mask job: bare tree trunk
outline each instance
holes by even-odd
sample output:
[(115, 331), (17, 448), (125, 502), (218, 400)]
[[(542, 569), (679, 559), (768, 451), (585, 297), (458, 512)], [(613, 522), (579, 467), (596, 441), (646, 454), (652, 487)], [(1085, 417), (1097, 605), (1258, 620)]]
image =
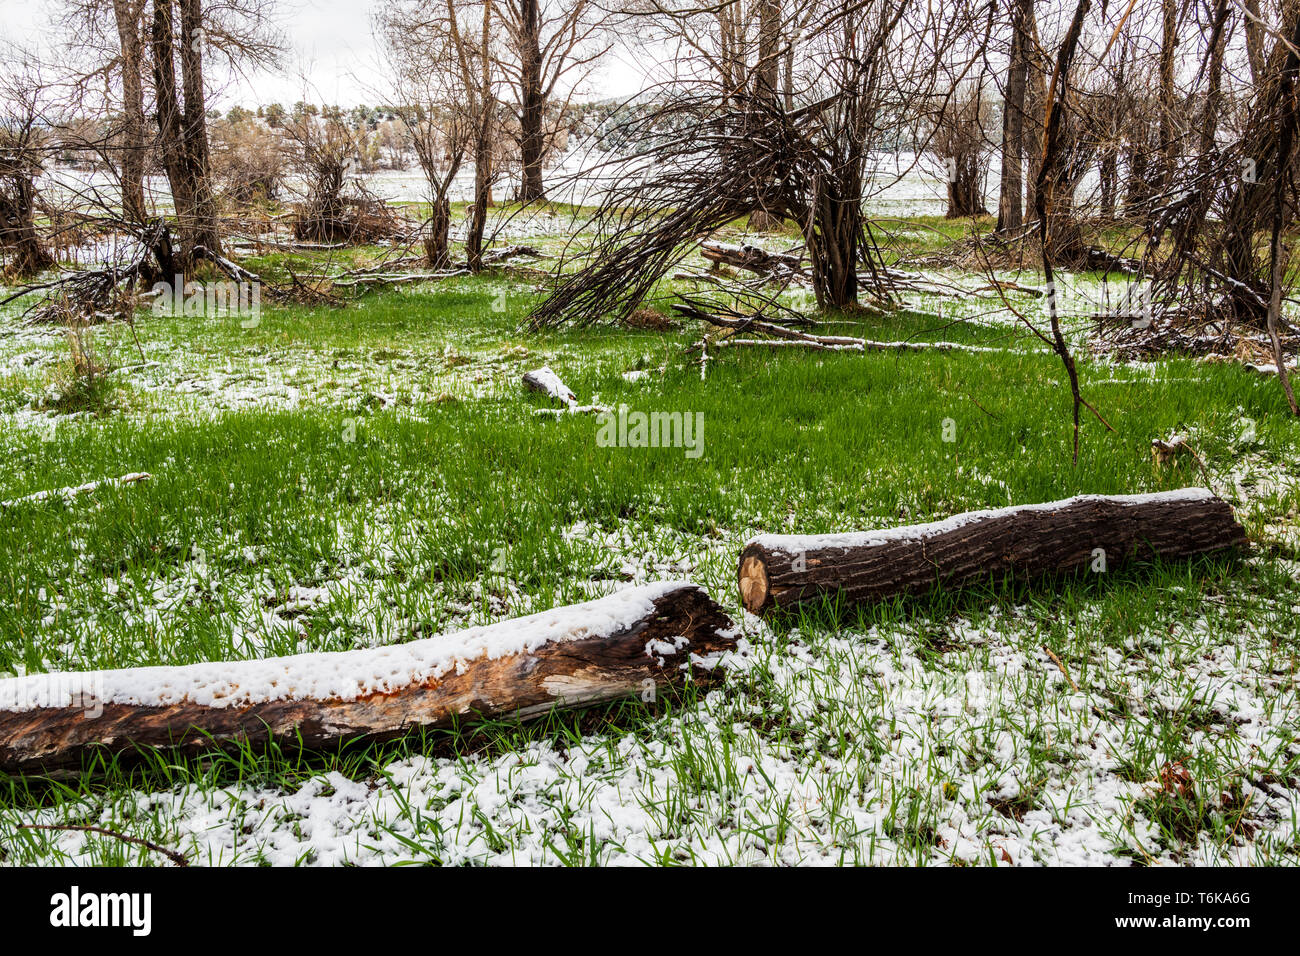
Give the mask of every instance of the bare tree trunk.
[(434, 199), (428, 234), (424, 242), (427, 262), (431, 268), (444, 268), (449, 262), (449, 252), (450, 202), (445, 198)]
[(1026, 210), (1037, 210), (1037, 192), (1042, 155), (1042, 142), (1045, 131), (1044, 121), (1047, 111), (1047, 92), (1045, 78), (1045, 66), (1034, 53), (1039, 44), (1036, 22), (1031, 13), (1027, 31), (1027, 84), (1024, 140), (1026, 160)]
[(1118, 173), (1118, 159), (1117, 150), (1113, 144), (1106, 144), (1103, 148), (1102, 154), (1099, 164), (1100, 198), (1101, 214), (1105, 220), (1114, 220), (1117, 211)]
[(542, 82), (541, 15), (539, 0), (520, 0), (520, 110), (521, 183), (519, 197), (521, 201), (530, 202), (544, 199), (543, 164), (545, 149), (545, 123), (546, 97)]
[(19, 168), (8, 175), (9, 187), (0, 191), (0, 247), (13, 248), (14, 256), (6, 270), (7, 277), (24, 278), (54, 266), (54, 260), (41, 242), (35, 223), (35, 209), (36, 193), (32, 173)]
[(194, 243), (202, 245), (210, 252), (221, 255), (221, 248), (216, 201), (211, 187), (210, 166), (202, 60), (204, 33), (201, 0), (179, 0), (183, 40), (180, 49), (185, 118), (186, 151), (188, 155), (193, 187), (196, 220), (194, 230)]
[(1258, 0), (1245, 0), (1244, 6), (1247, 14), (1245, 18), (1245, 27), (1247, 56), (1253, 82), (1258, 85), (1263, 78), (1265, 67), (1265, 58), (1263, 50), (1264, 28), (1260, 18), (1260, 8)]
[(146, 214), (143, 184), (146, 158), (145, 123), (143, 96), (143, 56), (141, 36), (141, 18), (144, 0), (112, 0), (119, 39), (123, 93), (122, 153), (120, 169), (123, 212), (126, 219), (141, 222)]
[(484, 107), (475, 138), (475, 188), (474, 201), (469, 210), (469, 226), (466, 241), (468, 265), (472, 273), (482, 270), (483, 243), (488, 209), (491, 204), (492, 128), (492, 111)]
[(1159, 136), (1159, 153), (1160, 167), (1157, 178), (1159, 192), (1163, 194), (1168, 188), (1173, 176), (1175, 144), (1174, 127), (1176, 106), (1174, 80), (1174, 66), (1175, 52), (1178, 40), (1176, 30), (1179, 10), (1176, 0), (1162, 0), (1162, 40), (1159, 65), (1160, 101)]
[(986, 215), (981, 192), (982, 171), (979, 164), (977, 155), (970, 153), (953, 158), (954, 165), (947, 188), (948, 196), (948, 206), (945, 218), (961, 218)]
[(860, 182), (854, 189), (853, 174), (848, 163), (840, 165), (837, 176), (824, 175), (815, 188), (813, 229), (805, 236), (812, 265), (815, 292), (819, 306), (823, 308), (850, 308), (858, 303), (858, 248), (862, 231), (861, 190)]
[(791, 113), (794, 108), (794, 76), (796, 60), (796, 44), (794, 36), (787, 39), (787, 45), (784, 52), (784, 64), (782, 82), (782, 93), (786, 111)]
[(1292, 388), (1279, 331), (1284, 266), (1281, 234), (1287, 219), (1286, 196), (1288, 185), (1293, 185), (1294, 171), (1294, 147), (1298, 122), (1296, 97), (1300, 83), (1300, 21), (1298, 17), (1285, 57), (1279, 98), (1281, 113), (1274, 172), (1270, 252), (1270, 298), (1267, 316), (1267, 328), (1271, 341), (1280, 380), (1292, 414), (1300, 416), (1300, 409)]
[(202, 26), (200, 0), (181, 0), (180, 60), (182, 69), (181, 88), (178, 92), (175, 67), (177, 38), (172, 0), (154, 0), (154, 13), (152, 21), (152, 57), (161, 152), (183, 238), (181, 259), (188, 264), (194, 247), (201, 245), (217, 255), (221, 251), (214, 198), (209, 185), (206, 122), (201, 68)]
[(779, 90), (779, 49), (781, 26), (781, 0), (759, 0), (759, 33), (758, 62), (756, 72), (757, 91), (762, 95), (776, 95)]
[[(1148, 145), (1144, 142), (1132, 143), (1127, 153), (1127, 175), (1124, 206), (1126, 216), (1133, 218), (1139, 217), (1149, 197), (1148, 168)], [(1145, 128), (1141, 133), (1145, 137)]]
[(193, 187), (186, 160), (182, 110), (177, 93), (173, 36), (173, 13), (171, 0), (154, 0), (151, 36), (152, 60), (161, 157), (168, 179), (174, 207), (180, 226), (183, 245), (190, 246), (189, 231), (194, 215)]
[(1027, 48), (1029, 40), (1027, 26), (1032, 14), (1032, 0), (1017, 0), (1013, 18), (1009, 70), (1004, 96), (1000, 183), (997, 230), (1001, 232), (1010, 232), (1021, 228), (1023, 221), (1022, 193), (1023, 187), (1023, 135), (1028, 71)]

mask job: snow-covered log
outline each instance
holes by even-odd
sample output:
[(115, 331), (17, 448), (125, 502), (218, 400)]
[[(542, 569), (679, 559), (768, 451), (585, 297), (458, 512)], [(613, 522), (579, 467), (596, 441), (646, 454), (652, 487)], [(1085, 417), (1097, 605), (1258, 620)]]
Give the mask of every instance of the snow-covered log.
[(849, 605), (1008, 578), (1031, 579), (1054, 573), (1090, 571), (1102, 573), (1130, 560), (1183, 559), (1242, 546), (1247, 540), (1229, 505), (1206, 489), (1190, 488), (1172, 492), (1124, 496), (1081, 496), (1060, 501), (959, 514), (943, 521), (883, 530), (826, 535), (762, 535), (750, 541), (739, 556), (738, 581), (743, 607), (755, 614), (826, 598)]
[(705, 682), (735, 643), (734, 623), (700, 586), (685, 582), (665, 582), (628, 589), (601, 599), (409, 643), (355, 651), (305, 654), (263, 660), (28, 676), (0, 681), (0, 771), (16, 775), (74, 770), (96, 756), (130, 752), (139, 747), (173, 747), (190, 753), (245, 742), (322, 749), (355, 739), (386, 740), (418, 728), (445, 728), (464, 718), (514, 716), (523, 719), (544, 715), (555, 708), (575, 708), (683, 684), (689, 674)]

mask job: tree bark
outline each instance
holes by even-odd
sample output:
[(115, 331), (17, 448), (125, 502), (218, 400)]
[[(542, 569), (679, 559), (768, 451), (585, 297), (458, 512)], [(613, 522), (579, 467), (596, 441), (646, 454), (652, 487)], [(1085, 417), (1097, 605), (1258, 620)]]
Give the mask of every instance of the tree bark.
[(449, 199), (441, 198), (433, 201), (432, 213), (429, 226), (429, 233), (425, 240), (426, 262), (432, 268), (444, 268), (449, 262), (449, 233), (451, 213)]
[(207, 109), (204, 87), (202, 56), (204, 33), (201, 0), (179, 0), (182, 35), (180, 49), (186, 149), (193, 184), (195, 221), (193, 233), (195, 243), (216, 254), (222, 254), (216, 200), (211, 187), (209, 144), (206, 122)]
[(1174, 59), (1178, 40), (1177, 36), (1178, 0), (1162, 0), (1162, 39), (1159, 64), (1159, 90), (1160, 112), (1158, 135), (1160, 166), (1158, 177), (1158, 187), (1161, 195), (1167, 190), (1173, 178), (1176, 144), (1174, 130), (1176, 104), (1174, 81)]
[(1200, 488), (1160, 494), (1110, 497), (1086, 496), (1044, 504), (961, 514), (943, 522), (849, 535), (811, 536), (762, 536), (750, 542), (739, 557), (738, 580), (743, 606), (755, 615), (825, 599), (849, 606), (990, 582), (1033, 579), (1051, 574), (1109, 570), (1130, 560), (1183, 559), (1246, 545), (1246, 536), (1227, 503)]
[[(180, 0), (180, 33), (176, 33), (176, 20), (172, 0), (154, 0), (151, 36), (154, 82), (161, 151), (182, 236), (182, 260), (187, 263), (195, 246), (201, 245), (214, 253), (222, 254), (214, 199), (210, 184), (201, 52), (203, 39), (200, 0)], [(178, 89), (176, 74), (177, 43), (182, 73)]]
[(123, 92), (122, 152), (120, 166), (122, 201), (124, 216), (130, 221), (143, 222), (146, 215), (143, 183), (145, 172), (146, 149), (143, 92), (143, 61), (141, 31), (141, 21), (144, 0), (113, 0), (114, 15), (119, 38)]
[[(320, 750), (356, 740), (381, 741), (399, 737), (415, 729), (452, 727), (463, 719), (500, 717), (535, 718), (553, 712), (684, 685), (688, 675), (706, 683), (715, 672), (708, 659), (735, 647), (734, 623), (701, 587), (687, 583), (650, 585), (583, 604), (473, 630), (385, 648), (190, 667), (133, 669), (73, 675), (37, 675), (0, 682), (0, 771), (20, 775), (74, 770), (143, 747), (177, 749), (186, 753), (274, 744), (291, 749)], [(320, 693), (314, 687), (344, 685), (354, 680), (352, 695)], [(138, 704), (141, 687), (166, 689)], [(448, 660), (447, 641), (466, 652)]]
[(543, 164), (545, 152), (545, 128), (546, 94), (543, 88), (541, 41), (541, 14), (539, 0), (519, 0), (520, 34), (520, 120), (521, 182), (519, 199), (524, 202), (544, 200)]
[(491, 129), (492, 117), (491, 112), (485, 109), (481, 117), (475, 144), (475, 189), (474, 200), (468, 210), (469, 219), (466, 244), (468, 266), (473, 273), (483, 269), (483, 244), (488, 208), (491, 203)]
[(1113, 146), (1107, 144), (1103, 147), (1099, 165), (1100, 197), (1100, 210), (1103, 219), (1107, 221), (1114, 220), (1117, 209), (1117, 197), (1118, 159), (1117, 152)]
[(1001, 232), (1010, 232), (1020, 229), (1023, 224), (1023, 210), (1022, 199), (1023, 183), (1024, 121), (1028, 72), (1028, 23), (1033, 14), (1032, 9), (1033, 0), (1017, 0), (1013, 18), (1008, 77), (1004, 94), (1001, 166), (997, 230)]
[(32, 173), (19, 167), (7, 176), (8, 186), (0, 189), (0, 248), (13, 248), (13, 256), (4, 274), (6, 278), (26, 278), (52, 267), (56, 262), (42, 243), (35, 221), (36, 190)]
[(775, 96), (780, 92), (779, 77), (780, 64), (779, 57), (779, 48), (781, 29), (781, 0), (759, 0), (759, 30), (758, 61), (755, 73), (757, 92), (763, 96)]
[(952, 158), (953, 166), (947, 187), (948, 197), (948, 205), (945, 218), (961, 218), (987, 215), (987, 211), (984, 207), (981, 188), (982, 172), (977, 154), (969, 153)]

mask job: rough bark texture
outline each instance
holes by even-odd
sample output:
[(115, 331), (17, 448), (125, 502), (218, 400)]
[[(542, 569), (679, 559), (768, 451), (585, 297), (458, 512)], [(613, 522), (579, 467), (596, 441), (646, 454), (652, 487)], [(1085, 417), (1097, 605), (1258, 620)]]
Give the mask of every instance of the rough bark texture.
[[(174, 201), (182, 242), (182, 260), (187, 262), (193, 247), (200, 246), (221, 254), (215, 199), (210, 188), (205, 99), (202, 76), (202, 15), (199, 0), (181, 0), (178, 25), (172, 0), (155, 0), (151, 29), (151, 43), (157, 119), (162, 160)], [(177, 88), (176, 59), (181, 65), (180, 84)]]
[(424, 241), (427, 264), (433, 268), (445, 268), (449, 263), (449, 232), (451, 217), (450, 201), (446, 198), (434, 199), (429, 224), (429, 231)]
[[(324, 749), (357, 739), (380, 741), (398, 737), (414, 729), (448, 727), (462, 718), (512, 716), (524, 719), (542, 716), (554, 709), (582, 707), (643, 692), (649, 679), (658, 687), (681, 686), (687, 676), (682, 666), (690, 656), (722, 652), (734, 646), (733, 622), (702, 588), (685, 584), (656, 598), (653, 611), (633, 625), (608, 635), (548, 643), (531, 652), (494, 659), (480, 658), (439, 678), (349, 700), (340, 698), (281, 700), (221, 708), (188, 703), (152, 707), (105, 703), (99, 716), (91, 718), (84, 706), (0, 711), (0, 771), (12, 774), (48, 773), (85, 767), (92, 758), (130, 752), (139, 747), (166, 747), (191, 752), (226, 748), (245, 741), (261, 747), (272, 741), (289, 748)], [(707, 681), (711, 671), (694, 667), (696, 680)], [(661, 641), (652, 657), (646, 649), (649, 641)], [(673, 651), (674, 636), (687, 640)], [(240, 664), (231, 664), (233, 681)]]
[(982, 200), (982, 169), (980, 168), (978, 155), (970, 153), (951, 158), (952, 165), (947, 186), (948, 201), (946, 219), (988, 215)]
[(545, 199), (543, 171), (546, 137), (545, 131), (546, 93), (542, 76), (543, 60), (541, 45), (542, 16), (539, 0), (519, 0), (520, 114), (520, 139), (521, 181), (519, 199), (525, 203)]
[(203, 73), (204, 23), (200, 0), (179, 0), (180, 20), (182, 41), (179, 47), (185, 124), (186, 148), (195, 204), (193, 232), (195, 243), (217, 254), (222, 252), (216, 200), (211, 185), (209, 145), (206, 121), (207, 111)]
[(883, 535), (878, 543), (851, 547), (819, 545), (816, 536), (805, 539), (809, 547), (793, 551), (760, 538), (747, 545), (740, 557), (738, 579), (744, 608), (756, 614), (829, 598), (851, 606), (894, 597), (925, 594), (935, 587), (953, 588), (1011, 577), (1026, 580), (1054, 573), (1076, 572), (1094, 567), (1102, 548), (1107, 570), (1129, 560), (1182, 559), (1241, 546), (1247, 541), (1228, 504), (1215, 496), (1189, 497), (1172, 493), (1128, 502), (1121, 498), (1085, 497), (1024, 509), (972, 514), (967, 523), (951, 522), (955, 527), (903, 529)]
[(143, 59), (141, 33), (141, 19), (144, 0), (113, 0), (113, 7), (120, 48), (120, 66), (123, 89), (123, 116), (120, 170), (123, 212), (127, 219), (138, 222), (144, 222), (146, 212), (143, 185), (146, 160), (145, 119), (143, 99)]

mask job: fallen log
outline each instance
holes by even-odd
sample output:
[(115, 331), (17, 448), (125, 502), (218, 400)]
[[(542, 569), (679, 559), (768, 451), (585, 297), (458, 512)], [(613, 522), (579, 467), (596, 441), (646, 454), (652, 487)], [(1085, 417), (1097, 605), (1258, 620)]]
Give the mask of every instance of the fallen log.
[(79, 485), (49, 490), (43, 490), (13, 499), (0, 500), (0, 509), (57, 499), (68, 502), (81, 495), (90, 493), (102, 487), (112, 487), (132, 484), (150, 480), (153, 475), (146, 473), (132, 473), (116, 478), (100, 479)]
[(468, 269), (451, 269), (435, 272), (403, 273), (392, 273), (361, 275), (352, 278), (331, 280), (332, 287), (341, 289), (364, 288), (381, 285), (394, 286), (440, 281), (446, 279), (470, 274)]
[(683, 582), (666, 582), (628, 589), (600, 599), (410, 643), (344, 652), (305, 654), (263, 660), (28, 676), (0, 681), (0, 771), (11, 774), (55, 773), (84, 767), (93, 757), (132, 752), (139, 747), (174, 748), (187, 753), (226, 748), (244, 742), (264, 747), (270, 740), (289, 748), (321, 749), (358, 739), (378, 741), (396, 738), (415, 728), (447, 728), (463, 718), (505, 717), (536, 718), (558, 708), (576, 708), (685, 683), (688, 674), (705, 683), (736, 640), (733, 622), (700, 586)]
[(736, 245), (707, 240), (700, 245), (700, 255), (715, 265), (726, 265), (769, 277), (804, 276), (801, 257), (795, 255), (769, 252), (751, 244)]
[(751, 540), (741, 553), (738, 570), (739, 591), (745, 610), (758, 614), (826, 598), (851, 605), (927, 593), (936, 587), (955, 588), (1010, 576), (1021, 579), (1090, 569), (1101, 572), (1130, 560), (1181, 559), (1243, 546), (1247, 540), (1229, 505), (1205, 489), (1193, 488), (1164, 493), (1122, 496), (1081, 496), (1061, 501), (958, 514), (944, 521), (882, 530), (817, 536), (763, 535)]
[(518, 257), (542, 258), (544, 254), (534, 247), (525, 245), (514, 245), (486, 252), (482, 257), (482, 263), (486, 265), (499, 264)]
[[(932, 342), (902, 341), (885, 342), (846, 336), (817, 335), (765, 320), (756, 315), (724, 314), (708, 311), (691, 302), (673, 303), (673, 309), (686, 318), (698, 320), (733, 333), (733, 337), (717, 339), (713, 344), (719, 347), (802, 347), (815, 350), (863, 352), (932, 351), (973, 353), (1009, 353), (1016, 350), (943, 341)], [(770, 340), (737, 338), (738, 334), (750, 332), (775, 336)]]

